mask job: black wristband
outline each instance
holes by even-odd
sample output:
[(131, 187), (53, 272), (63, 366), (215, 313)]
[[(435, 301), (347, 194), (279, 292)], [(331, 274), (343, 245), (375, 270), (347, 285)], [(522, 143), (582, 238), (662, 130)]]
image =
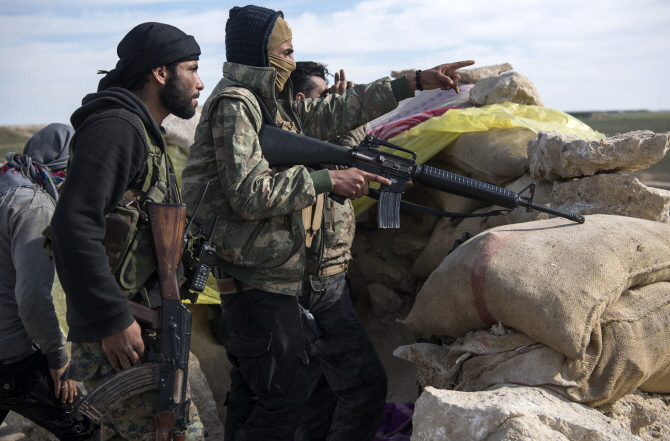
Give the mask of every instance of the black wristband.
[(415, 73), (415, 77), (416, 85), (417, 90), (422, 91), (423, 91), (423, 88), (420, 80), (421, 70), (417, 70)]

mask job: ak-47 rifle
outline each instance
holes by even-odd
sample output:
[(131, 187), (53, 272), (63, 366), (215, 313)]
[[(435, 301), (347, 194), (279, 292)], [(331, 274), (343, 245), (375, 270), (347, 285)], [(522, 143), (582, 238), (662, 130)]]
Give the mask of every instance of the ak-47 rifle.
[[(520, 206), (525, 207), (528, 212), (535, 210), (544, 212), (580, 223), (584, 223), (584, 217), (574, 214), (564, 212), (532, 203), (536, 184), (531, 184), (519, 193), (428, 166), (416, 164), (416, 153), (368, 134), (359, 145), (351, 149), (339, 146), (273, 127), (265, 124), (258, 135), (264, 157), (272, 167), (300, 165), (312, 166), (333, 165), (340, 165), (352, 167), (387, 178), (393, 183), (388, 186), (382, 185), (379, 190), (369, 189), (369, 196), (378, 200), (378, 228), (400, 228), (399, 211), (400, 207), (440, 217), (458, 218), (507, 214)], [(416, 184), (464, 197), (489, 203), (504, 208), (486, 213), (469, 214), (441, 211), (402, 201), (401, 196), (410, 181)], [(413, 158), (407, 158), (378, 150), (381, 145), (411, 154)], [(343, 202), (343, 198), (338, 195), (330, 195), (334, 199)], [(522, 196), (528, 190), (529, 196)]]
[(182, 204), (166, 204), (147, 202), (146, 207), (150, 225), (154, 254), (156, 259), (158, 280), (163, 301), (160, 310), (150, 309), (138, 304), (131, 302), (131, 308), (138, 321), (154, 329), (160, 329), (160, 352), (148, 352), (149, 362), (121, 371), (92, 391), (79, 404), (79, 410), (98, 424), (108, 411), (118, 406), (121, 402), (134, 395), (151, 390), (158, 389), (159, 400), (156, 421), (158, 439), (162, 441), (184, 441), (187, 427), (187, 407), (186, 396), (190, 342), (191, 314), (181, 302), (177, 273), (181, 261), (184, 244), (183, 238), (186, 214), (186, 206)]

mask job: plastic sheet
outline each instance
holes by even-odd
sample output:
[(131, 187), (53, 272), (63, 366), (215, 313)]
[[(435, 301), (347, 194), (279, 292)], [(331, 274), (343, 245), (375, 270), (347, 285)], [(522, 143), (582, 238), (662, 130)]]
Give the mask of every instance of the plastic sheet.
[[(390, 142), (413, 151), (417, 152), (417, 163), (422, 164), (452, 143), (463, 133), (486, 131), (492, 128), (526, 128), (534, 132), (555, 130), (562, 133), (571, 134), (587, 139), (599, 139), (606, 137), (572, 116), (560, 111), (539, 106), (522, 105), (507, 102), (477, 108), (455, 109), (447, 111), (444, 115), (432, 118), (389, 140)], [(376, 203), (373, 199), (364, 197), (353, 201), (356, 216), (360, 215)], [(385, 147), (380, 150), (393, 152), (402, 156), (410, 156)]]

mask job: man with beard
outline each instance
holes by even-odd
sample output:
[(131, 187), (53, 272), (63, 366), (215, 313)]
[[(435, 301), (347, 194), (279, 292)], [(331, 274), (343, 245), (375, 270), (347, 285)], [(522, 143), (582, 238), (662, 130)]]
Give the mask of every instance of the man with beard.
[[(142, 330), (129, 309), (129, 298), (153, 309), (161, 304), (150, 244), (140, 243), (141, 234), (136, 234), (144, 216), (146, 202), (181, 203), (181, 197), (163, 138), (162, 121), (171, 113), (181, 118), (191, 118), (195, 113), (199, 92), (204, 87), (197, 73), (200, 49), (194, 38), (169, 25), (158, 23), (145, 23), (135, 27), (119, 43), (117, 51), (120, 59), (114, 69), (101, 79), (97, 92), (86, 96), (70, 119), (76, 131), (71, 144), (68, 180), (52, 220), (52, 243), (58, 274), (67, 298), (68, 340), (72, 342), (72, 359), (65, 377), (83, 382), (88, 389), (96, 387), (119, 371), (141, 363), (145, 347)], [(108, 413), (101, 430), (101, 440), (153, 440), (157, 434), (154, 419), (158, 402), (158, 392), (150, 391), (128, 398), (122, 405)], [(205, 432), (194, 405), (190, 402), (187, 441), (203, 440)]]
[[(347, 273), (356, 226), (353, 207), (350, 200), (341, 205), (329, 198), (324, 201), (323, 216), (323, 249), (311, 250), (321, 253), (321, 265), (317, 274), (311, 275), (304, 281), (299, 301), (304, 308), (310, 311), (324, 333), (323, 337), (308, 343), (309, 363), (307, 367), (310, 380), (309, 396), (295, 437), (296, 441), (341, 440), (368, 440), (373, 438), (379, 426), (379, 420), (384, 410), (387, 388), (387, 377), (383, 366), (365, 329), (352, 304), (352, 292)], [(335, 83), (329, 91), (326, 78), (327, 70), (324, 64), (313, 62), (297, 62), (295, 71), (290, 74), (295, 102), (317, 98), (324, 98), (330, 93), (343, 94), (347, 88), (354, 87), (353, 83), (347, 83), (343, 69), (335, 77)], [(329, 141), (335, 144), (351, 148), (359, 144), (366, 134), (364, 125)], [(334, 165), (327, 168), (342, 168)]]
[[(199, 213), (202, 223), (210, 223), (218, 214), (219, 220), (213, 239), (217, 249), (216, 276), (222, 303), (222, 324), (226, 335), (226, 352), (233, 366), (231, 373), (231, 390), (227, 400), (226, 439), (250, 440), (289, 440), (296, 429), (308, 394), (309, 382), (298, 300), (305, 277), (319, 273), (320, 253), (307, 253), (307, 248), (318, 249), (322, 244), (319, 221), (325, 196), (331, 192), (354, 199), (368, 193), (367, 182), (376, 181), (389, 186), (390, 180), (355, 169), (310, 171), (305, 167), (271, 168), (262, 153), (258, 135), (264, 123), (326, 141), (396, 108), (400, 100), (413, 96), (414, 89), (455, 88), (460, 77), (453, 71), (474, 62), (445, 64), (398, 80), (381, 79), (369, 84), (357, 85), (340, 95), (294, 102), (289, 77), (295, 67), (291, 30), (282, 12), (251, 5), (231, 9), (225, 30), (227, 62), (223, 66), (223, 77), (205, 103), (182, 179), (187, 200), (207, 181), (210, 188)], [(359, 381), (369, 381), (366, 371)], [(347, 348), (359, 343), (346, 341)], [(361, 415), (347, 415), (357, 419)]]

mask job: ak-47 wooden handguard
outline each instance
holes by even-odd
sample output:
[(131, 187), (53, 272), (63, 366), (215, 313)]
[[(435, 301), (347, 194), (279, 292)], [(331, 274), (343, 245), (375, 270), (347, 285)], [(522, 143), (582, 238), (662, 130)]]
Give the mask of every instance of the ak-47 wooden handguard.
[(157, 264), (157, 273), (162, 299), (176, 301), (180, 300), (177, 271), (182, 258), (183, 248), (183, 238), (186, 215), (186, 206), (182, 204), (162, 204), (149, 202), (146, 204), (151, 226), (151, 234), (154, 252)]

